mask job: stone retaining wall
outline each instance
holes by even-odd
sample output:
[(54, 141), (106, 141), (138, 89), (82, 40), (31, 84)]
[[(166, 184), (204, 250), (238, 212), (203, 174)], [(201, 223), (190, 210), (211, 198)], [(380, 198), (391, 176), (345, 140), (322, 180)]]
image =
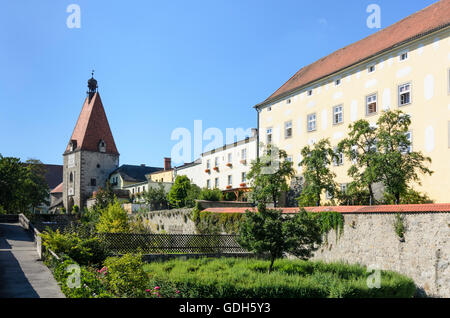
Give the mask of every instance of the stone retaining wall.
[(196, 230), (195, 223), (190, 219), (192, 212), (193, 208), (182, 208), (180, 209), (165, 210), (146, 212), (139, 214), (143, 216), (145, 225), (154, 233), (160, 233), (164, 232), (170, 234), (196, 234)]
[(401, 242), (394, 229), (395, 213), (343, 213), (345, 221), (344, 231), (341, 237), (336, 241), (336, 234), (334, 230), (328, 233), (328, 245), (325, 245), (316, 252), (314, 259), (330, 262), (337, 261), (344, 261), (350, 263), (358, 263), (368, 266), (372, 266), (387, 270), (393, 270), (411, 277), (420, 288), (429, 296), (450, 297), (450, 212), (431, 212), (427, 213), (402, 213), (406, 227), (405, 240)]

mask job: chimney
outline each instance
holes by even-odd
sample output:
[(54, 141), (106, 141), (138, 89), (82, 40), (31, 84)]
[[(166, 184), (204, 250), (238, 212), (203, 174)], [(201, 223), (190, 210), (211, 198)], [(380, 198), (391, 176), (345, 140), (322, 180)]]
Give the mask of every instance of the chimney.
[(256, 128), (252, 128), (251, 131), (252, 133), (252, 137), (256, 137), (258, 133), (258, 130)]
[(164, 169), (165, 171), (170, 170), (171, 170), (171, 158), (164, 158)]

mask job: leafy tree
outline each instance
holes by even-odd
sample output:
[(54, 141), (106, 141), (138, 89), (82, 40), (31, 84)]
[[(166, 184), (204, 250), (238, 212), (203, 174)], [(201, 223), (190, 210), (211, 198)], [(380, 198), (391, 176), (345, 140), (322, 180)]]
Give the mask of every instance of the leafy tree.
[(127, 213), (122, 207), (120, 203), (116, 199), (113, 204), (109, 204), (107, 208), (102, 210), (97, 223), (96, 226), (98, 233), (125, 233), (129, 232), (129, 226)]
[(216, 188), (214, 189), (208, 189), (204, 188), (206, 189), (202, 189), (200, 194), (199, 197), (200, 200), (213, 201), (220, 201), (224, 198), (223, 197), (222, 191)]
[(20, 162), (20, 158), (8, 157), (4, 157), (0, 154), (0, 206), (10, 213), (27, 212), (30, 208), (34, 208), (43, 203), (48, 204), (49, 189), (45, 179), (45, 168), (41, 162), (35, 159), (31, 159), (24, 163)]
[(179, 208), (187, 206), (188, 207), (193, 207), (195, 203), (195, 200), (199, 197), (201, 190), (199, 187), (194, 184), (192, 184), (187, 176), (178, 176), (175, 180), (174, 184), (169, 192), (168, 197), (169, 202), (172, 207)]
[(272, 145), (268, 145), (265, 154), (251, 164), (251, 168), (247, 175), (252, 188), (251, 199), (253, 202), (264, 203), (273, 202), (274, 206), (277, 207), (281, 194), (289, 190), (288, 181), (295, 173), (292, 162), (287, 160), (287, 156), (286, 152)]
[(316, 217), (307, 213), (303, 208), (299, 213), (292, 217), (283, 217), (281, 210), (271, 209), (266, 209), (265, 204), (259, 203), (257, 213), (247, 210), (244, 220), (239, 229), (238, 241), (241, 246), (251, 251), (258, 253), (270, 253), (270, 260), (269, 273), (272, 271), (274, 262), (277, 258), (281, 258), (286, 251), (300, 258), (305, 259), (311, 256), (313, 251), (315, 251), (322, 242), (322, 234), (321, 229)]
[(152, 209), (156, 210), (168, 208), (169, 204), (168, 197), (167, 199), (168, 194), (165, 189), (162, 183), (159, 183), (157, 188), (150, 187), (147, 191), (142, 194), (143, 198), (146, 204), (150, 204)]
[(345, 192), (339, 191), (337, 198), (343, 205), (366, 205), (371, 202), (369, 190), (363, 186), (358, 182), (353, 181), (347, 185), (347, 188)]
[(30, 159), (25, 162), (27, 173), (27, 178), (25, 184), (25, 190), (26, 196), (28, 203), (33, 209), (38, 207), (39, 205), (44, 204), (49, 205), (49, 188), (46, 179), (45, 180), (46, 169), (43, 163), (36, 159)]
[[(377, 128), (373, 126), (367, 121), (362, 119), (357, 121), (349, 126), (350, 131), (347, 137), (338, 144), (338, 151), (343, 153), (347, 158), (351, 160), (352, 164), (348, 171), (348, 175), (352, 177), (354, 181), (347, 189), (347, 200), (361, 204), (374, 203), (375, 200), (373, 188), (373, 184), (380, 181), (380, 177), (377, 171), (380, 162), (377, 150)], [(369, 194), (369, 200), (366, 202), (364, 193), (367, 190)]]
[(425, 163), (431, 163), (431, 158), (424, 156), (421, 152), (411, 151), (408, 150), (411, 144), (406, 135), (409, 129), (411, 122), (410, 116), (398, 110), (392, 111), (384, 112), (377, 122), (378, 126), (378, 131), (377, 136), (380, 155), (379, 164), (377, 168), (377, 172), (381, 179), (385, 187), (386, 192), (394, 197), (396, 204), (401, 203), (401, 197), (407, 193), (411, 182), (421, 183), (418, 172), (431, 175), (434, 172), (426, 167)]
[(306, 206), (315, 205), (320, 206), (322, 190), (328, 191), (333, 197), (336, 193), (337, 186), (334, 180), (335, 174), (329, 168), (333, 160), (337, 160), (337, 157), (333, 150), (332, 150), (328, 139), (322, 139), (311, 148), (310, 146), (305, 146), (301, 152), (303, 158), (299, 165), (303, 167), (304, 185), (299, 200), (299, 206)]
[(185, 206), (191, 208), (195, 206), (195, 199), (196, 201), (199, 197), (202, 189), (195, 184), (191, 184), (187, 194)]
[[(434, 201), (427, 196), (429, 195), (423, 194), (421, 193), (412, 189), (408, 188), (405, 193), (404, 192), (400, 198), (399, 204), (427, 204), (434, 203)], [(384, 199), (384, 204), (394, 204), (396, 203), (396, 199), (392, 194), (386, 193), (385, 192)]]
[(114, 204), (115, 200), (116, 200), (116, 196), (109, 181), (110, 180), (106, 180), (105, 188), (99, 187), (99, 188), (95, 196), (95, 208), (100, 210), (102, 209), (106, 209), (109, 205)]

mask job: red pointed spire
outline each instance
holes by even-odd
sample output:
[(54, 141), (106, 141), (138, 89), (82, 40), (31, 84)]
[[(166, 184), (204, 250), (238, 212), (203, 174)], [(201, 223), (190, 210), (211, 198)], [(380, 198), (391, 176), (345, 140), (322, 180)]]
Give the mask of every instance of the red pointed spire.
[(106, 147), (104, 153), (119, 154), (115, 144), (114, 140), (100, 96), (98, 92), (95, 92), (91, 98), (87, 97), (84, 102), (83, 107), (80, 114), (68, 145), (66, 149), (66, 153), (71, 151), (71, 147), (72, 140), (76, 140), (76, 147), (72, 150), (86, 150), (98, 152), (100, 148), (99, 147), (100, 142), (103, 141)]

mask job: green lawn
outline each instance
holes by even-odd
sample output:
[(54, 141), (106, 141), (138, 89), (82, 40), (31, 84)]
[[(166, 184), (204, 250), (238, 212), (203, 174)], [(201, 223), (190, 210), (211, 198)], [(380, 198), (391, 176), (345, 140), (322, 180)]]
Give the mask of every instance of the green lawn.
[(194, 298), (226, 298), (230, 297), (241, 298), (308, 298), (371, 297), (413, 297), (416, 288), (414, 282), (409, 278), (394, 272), (386, 271), (381, 271), (381, 288), (369, 288), (367, 282), (369, 275), (365, 267), (358, 265), (349, 265), (341, 263), (329, 263), (294, 260), (279, 260), (275, 262), (274, 271), (270, 274), (266, 273), (270, 262), (262, 260), (225, 258), (215, 259), (201, 258), (203, 259), (177, 260), (172, 260), (164, 262), (155, 262), (144, 265), (144, 269), (150, 276), (150, 285), (179, 290), (183, 297)]

